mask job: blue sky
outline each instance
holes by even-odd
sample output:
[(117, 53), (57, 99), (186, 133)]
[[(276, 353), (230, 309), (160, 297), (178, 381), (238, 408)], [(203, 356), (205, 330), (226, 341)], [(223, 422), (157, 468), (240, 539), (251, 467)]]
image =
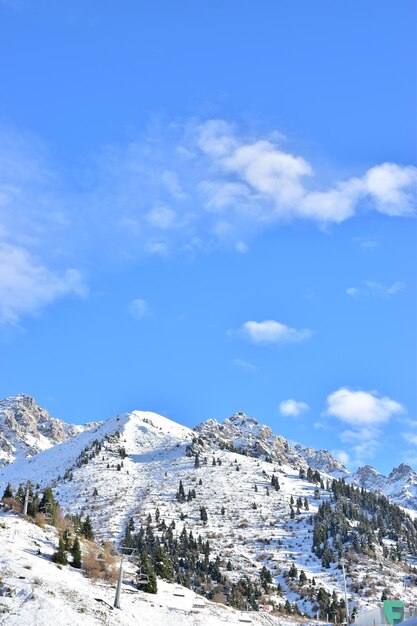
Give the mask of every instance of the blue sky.
[(190, 426), (209, 418), (221, 419), (243, 410), (295, 442), (332, 450), (352, 468), (369, 462), (385, 473), (402, 460), (417, 466), (416, 199), (416, 6), (414, 1), (268, 1), (156, 1), (152, 3), (2, 0), (0, 6), (0, 396), (29, 392), (56, 417), (75, 422), (100, 419), (132, 408), (154, 410)]

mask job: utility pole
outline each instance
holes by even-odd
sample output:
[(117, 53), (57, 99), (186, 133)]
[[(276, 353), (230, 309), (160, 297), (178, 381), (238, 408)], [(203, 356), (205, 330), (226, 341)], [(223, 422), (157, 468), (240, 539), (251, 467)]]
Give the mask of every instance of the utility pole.
[(133, 548), (122, 547), (118, 550), (120, 550), (120, 555), (121, 555), (119, 572), (118, 581), (116, 589), (116, 593), (114, 603), (115, 608), (121, 609), (120, 600), (122, 586), (123, 578), (123, 565), (124, 557), (133, 555), (137, 550)]
[(29, 480), (26, 485), (26, 489), (25, 494), (23, 508), (23, 515), (27, 515), (29, 500), (30, 502), (30, 490), (31, 484)]
[(349, 611), (347, 596), (346, 576), (345, 571), (346, 559), (342, 557), (343, 558), (340, 558), (339, 562), (342, 567), (343, 576), (344, 582), (344, 594), (345, 598), (346, 618), (346, 625), (349, 626), (350, 622)]
[(123, 576), (123, 563), (124, 555), (122, 552), (121, 556), (119, 572), (118, 581), (116, 591), (115, 599), (114, 603), (114, 607), (119, 609), (121, 608), (120, 603), (120, 599), (121, 591)]

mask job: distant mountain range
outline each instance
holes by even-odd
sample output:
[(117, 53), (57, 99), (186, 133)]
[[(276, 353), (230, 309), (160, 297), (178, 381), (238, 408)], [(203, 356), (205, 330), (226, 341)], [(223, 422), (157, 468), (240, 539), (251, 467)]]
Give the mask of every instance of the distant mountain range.
[[(237, 607), (245, 607), (246, 580), (272, 580), (275, 600), (286, 615), (297, 611), (315, 617), (319, 608), (340, 614), (343, 604), (343, 577), (337, 562), (341, 553), (349, 556), (348, 585), (351, 611), (363, 609), (385, 597), (402, 598), (414, 607), (417, 600), (417, 577), (408, 566), (417, 564), (417, 521), (413, 521), (417, 507), (417, 475), (411, 467), (401, 464), (386, 477), (367, 465), (352, 473), (327, 451), (295, 445), (245, 413), (237, 413), (221, 422), (209, 420), (192, 429), (149, 411), (135, 411), (83, 426), (70, 425), (52, 417), (30, 397), (23, 394), (0, 401), (0, 491), (9, 484), (13, 492), (29, 480), (39, 494), (50, 486), (64, 513), (83, 519), (89, 514), (97, 540), (120, 542), (128, 525), (143, 530), (150, 551), (155, 548), (156, 566), (161, 560), (154, 541), (160, 541), (162, 553), (169, 542), (180, 556), (174, 567), (182, 568), (176, 579), (209, 598), (218, 597)], [(186, 550), (198, 537), (200, 542), (191, 557)], [(204, 551), (206, 561), (196, 562)], [(410, 515), (396, 505), (412, 510)], [(405, 573), (410, 583), (404, 587)]]
[[(195, 436), (202, 438), (205, 442), (218, 444), (238, 450), (250, 456), (270, 459), (274, 462), (280, 461), (305, 469), (309, 466), (333, 477), (344, 478), (349, 483), (374, 491), (380, 492), (396, 503), (407, 508), (417, 510), (417, 472), (409, 465), (402, 463), (385, 476), (369, 465), (362, 466), (352, 473), (327, 450), (317, 450), (297, 444), (293, 446), (283, 437), (273, 433), (270, 427), (261, 424), (256, 419), (239, 412), (221, 422), (211, 419), (198, 425), (193, 429)], [(93, 422), (82, 425), (68, 424), (62, 420), (51, 417), (47, 410), (38, 406), (33, 398), (25, 394), (21, 394), (0, 400), (0, 467), (32, 456), (68, 440), (78, 434), (95, 428), (103, 422)]]

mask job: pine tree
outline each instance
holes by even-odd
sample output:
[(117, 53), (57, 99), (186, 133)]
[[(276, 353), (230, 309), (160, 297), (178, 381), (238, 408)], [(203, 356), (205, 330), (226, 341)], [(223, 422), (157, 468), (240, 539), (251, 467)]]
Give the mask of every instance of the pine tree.
[[(52, 518), (51, 523), (55, 525), (58, 512), (59, 506), (55, 499), (51, 488), (47, 487), (44, 492), (41, 500), (39, 504), (38, 510), (45, 513), (48, 512), (51, 514)], [(29, 508), (28, 511), (29, 514)]]
[(13, 493), (12, 488), (10, 482), (7, 485), (3, 494), (3, 499), (7, 498), (11, 498), (13, 497)]
[(200, 467), (200, 463), (199, 456), (198, 454), (195, 455), (194, 468), (197, 469)]
[(69, 528), (66, 528), (63, 533), (64, 544), (66, 552), (67, 551), (69, 551), (71, 547), (71, 530), (70, 532)]
[(94, 539), (94, 535), (91, 523), (91, 520), (89, 515), (88, 514), (85, 520), (82, 525), (82, 533), (87, 540), (93, 541)]
[(52, 555), (52, 561), (59, 564), (63, 565), (67, 565), (68, 559), (67, 560), (67, 555), (65, 550), (65, 546), (64, 539), (60, 537), (57, 551)]
[(141, 556), (141, 563), (140, 574), (144, 576), (148, 576), (149, 582), (140, 585), (140, 589), (147, 593), (157, 594), (157, 580), (153, 566), (150, 558), (147, 552), (145, 550)]
[(81, 568), (82, 562), (82, 557), (81, 548), (78, 536), (76, 536), (73, 545), (71, 549), (72, 559), (72, 566), (76, 568)]
[(23, 504), (25, 496), (25, 489), (24, 489), (22, 484), (20, 484), (16, 493), (16, 494), (15, 498)]
[(269, 590), (269, 585), (273, 583), (272, 578), (271, 572), (267, 569), (265, 565), (261, 568), (260, 575), (260, 579), (262, 587), (263, 586), (265, 590), (267, 594)]
[(180, 480), (179, 485), (178, 491), (176, 495), (177, 500), (182, 501), (182, 502), (185, 501), (185, 492), (182, 480)]

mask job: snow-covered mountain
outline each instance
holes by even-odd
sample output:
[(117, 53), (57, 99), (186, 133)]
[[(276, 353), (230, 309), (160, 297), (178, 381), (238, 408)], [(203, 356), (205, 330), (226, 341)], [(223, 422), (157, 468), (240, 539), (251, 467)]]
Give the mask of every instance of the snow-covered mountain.
[(348, 475), (349, 473), (346, 467), (341, 462), (334, 458), (330, 452), (326, 450), (316, 450), (312, 448), (302, 446), (301, 444), (296, 444), (294, 447), (297, 452), (304, 458), (308, 466), (321, 472), (324, 472), (335, 477), (343, 477)]
[(306, 467), (307, 465), (304, 459), (290, 444), (284, 437), (274, 434), (269, 427), (261, 424), (256, 419), (239, 412), (219, 423), (214, 418), (198, 425), (194, 429), (203, 440), (249, 456), (266, 459), (276, 463), (289, 463), (296, 467)]
[[(50, 485), (65, 514), (90, 515), (97, 539), (119, 541), (124, 534), (127, 522), (132, 519), (136, 528), (152, 526), (154, 534), (160, 533), (162, 519), (166, 528), (174, 528), (176, 538), (185, 530), (210, 542), (212, 558), (219, 557), (220, 570), (233, 584), (246, 575), (259, 580), (261, 567), (266, 567), (281, 590), (277, 602), (296, 602), (300, 610), (310, 615), (317, 611), (313, 581), (327, 593), (342, 599), (343, 591), (342, 576), (335, 558), (324, 564), (320, 550), (313, 550), (315, 538), (314, 517), (323, 503), (335, 501), (328, 486), (336, 475), (347, 476), (347, 470), (328, 453), (291, 445), (288, 441), (254, 419), (240, 412), (220, 423), (210, 420), (191, 429), (151, 412), (134, 411), (111, 418), (25, 459), (20, 458), (0, 469), (0, 490), (10, 482), (14, 490), (29, 479), (40, 490)], [(390, 560), (396, 545), (385, 526), (380, 544), (376, 544), (374, 557), (367, 545), (351, 562), (348, 582), (351, 604), (363, 609), (370, 602), (378, 603), (384, 590), (389, 589), (415, 603), (417, 599), (417, 587), (401, 592), (404, 564)], [(407, 466), (400, 466), (385, 479), (392, 487), (391, 499), (408, 497), (415, 476)], [(305, 480), (298, 471), (309, 465), (320, 472), (321, 482)], [(308, 588), (288, 577), (292, 563), (305, 575)], [(376, 481), (380, 490), (381, 480), (372, 468), (362, 471), (362, 480)], [(384, 563), (383, 574), (375, 574), (378, 561)], [(357, 472), (354, 480), (357, 485), (361, 474)], [(181, 484), (185, 494), (180, 497)], [(359, 523), (355, 519), (352, 529)]]
[(48, 411), (38, 406), (33, 398), (25, 394), (20, 394), (15, 396), (8, 397), (0, 401), (0, 466), (28, 457), (62, 442), (87, 429), (91, 428), (94, 424), (76, 425), (68, 424), (58, 419), (51, 417)]
[(347, 478), (347, 482), (363, 487), (368, 490), (375, 491), (380, 491), (392, 501), (409, 509), (413, 509), (417, 511), (417, 472), (407, 464), (402, 463), (397, 467), (392, 470), (388, 476), (383, 475), (371, 466), (367, 465), (358, 469)]

